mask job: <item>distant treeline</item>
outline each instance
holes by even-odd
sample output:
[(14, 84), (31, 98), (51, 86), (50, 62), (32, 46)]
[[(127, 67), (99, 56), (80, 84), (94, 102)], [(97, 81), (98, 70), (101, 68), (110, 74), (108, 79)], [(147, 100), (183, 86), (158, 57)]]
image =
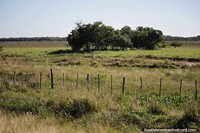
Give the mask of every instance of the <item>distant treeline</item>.
[(65, 37), (21, 37), (17, 38), (0, 38), (0, 42), (16, 42), (31, 41), (67, 41), (67, 38)]
[(193, 37), (181, 37), (175, 36), (171, 36), (167, 35), (169, 36), (163, 36), (163, 40), (166, 41), (200, 41), (200, 35)]
[[(67, 41), (67, 37), (19, 37), (17, 38), (0, 38), (0, 42), (16, 42), (31, 41)], [(184, 37), (174, 36), (164, 35), (163, 38), (164, 41), (200, 41), (200, 35), (193, 37)]]

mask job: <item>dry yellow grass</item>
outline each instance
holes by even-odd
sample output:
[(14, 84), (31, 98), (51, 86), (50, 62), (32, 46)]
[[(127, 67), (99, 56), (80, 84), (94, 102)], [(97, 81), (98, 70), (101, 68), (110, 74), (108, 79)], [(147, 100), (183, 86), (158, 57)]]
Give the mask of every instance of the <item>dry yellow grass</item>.
[(35, 117), (36, 116), (30, 115), (24, 115), (16, 116), (5, 114), (1, 112), (0, 113), (0, 132), (3, 133), (56, 133), (61, 132), (62, 128), (58, 125), (56, 124), (52, 118), (49, 118), (44, 120), (40, 120)]
[(96, 122), (93, 122), (88, 125), (79, 125), (75, 122), (68, 122), (60, 123), (58, 122), (60, 121), (55, 118), (50, 118), (50, 117), (43, 119), (45, 118), (42, 119), (37, 116), (35, 116), (30, 114), (20, 115), (16, 115), (6, 114), (1, 111), (0, 112), (0, 133), (83, 133), (87, 132), (96, 133), (118, 132), (120, 132), (119, 131), (112, 129), (109, 124), (107, 126), (103, 126)]

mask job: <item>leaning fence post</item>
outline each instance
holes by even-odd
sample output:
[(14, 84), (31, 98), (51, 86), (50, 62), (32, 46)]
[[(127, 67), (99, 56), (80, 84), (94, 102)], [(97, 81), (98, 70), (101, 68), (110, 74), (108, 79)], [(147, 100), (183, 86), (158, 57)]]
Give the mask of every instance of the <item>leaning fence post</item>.
[(113, 83), (112, 78), (112, 74), (111, 77), (111, 81), (110, 79), (111, 87), (110, 85), (111, 89), (111, 96), (113, 92), (112, 81)]
[(76, 89), (78, 89), (78, 85), (79, 75), (77, 73), (76, 85)]
[(52, 69), (50, 69), (51, 81), (51, 88), (53, 89), (54, 88), (53, 81), (53, 74)]
[(161, 96), (162, 92), (162, 78), (160, 78), (160, 87), (159, 96)]
[(122, 94), (124, 94), (125, 82), (125, 77), (123, 77), (122, 88)]
[(182, 94), (182, 78), (180, 81), (180, 98)]
[(16, 72), (14, 70), (13, 78), (13, 82), (15, 85), (16, 81)]
[(98, 73), (98, 93), (100, 90), (100, 77)]
[(140, 77), (141, 89), (142, 92), (143, 90), (143, 82), (142, 77)]
[(195, 80), (195, 97), (196, 101), (198, 97), (198, 82), (199, 81)]
[(87, 74), (86, 82), (88, 91), (90, 90), (90, 86), (89, 82), (90, 78), (89, 80), (89, 74)]

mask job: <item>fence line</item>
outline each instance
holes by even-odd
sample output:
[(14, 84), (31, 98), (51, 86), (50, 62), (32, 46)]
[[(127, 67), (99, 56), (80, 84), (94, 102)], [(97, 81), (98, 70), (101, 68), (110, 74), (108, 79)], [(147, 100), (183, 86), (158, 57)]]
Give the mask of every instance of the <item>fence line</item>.
[[(23, 79), (23, 74), (21, 71), (18, 75), (15, 70), (11, 76), (12, 76), (12, 80), (13, 84), (20, 84), (18, 83), (17, 82), (17, 76), (18, 78), (18, 82), (19, 80), (21, 85), (27, 84), (29, 86), (36, 88), (36, 83), (34, 83), (32, 84), (33, 81), (30, 81), (31, 76), (32, 77), (36, 80), (35, 75), (35, 73), (28, 73), (27, 71), (25, 75), (24, 73), (24, 77)], [(86, 81), (86, 86), (88, 91), (90, 91), (92, 82), (92, 80), (90, 80), (90, 76), (91, 75), (87, 74)], [(52, 90), (54, 87), (54, 82), (53, 71), (54, 70), (50, 69), (50, 76), (49, 74), (50, 80), (50, 86)], [(42, 72), (39, 72), (39, 82), (38, 80), (39, 89), (43, 88), (42, 87), (42, 83), (44, 80), (45, 82), (44, 77)], [(62, 79), (61, 77), (62, 83), (62, 87), (66, 86), (65, 85), (65, 81), (66, 80), (67, 88), (68, 90), (68, 86), (69, 84), (67, 81), (69, 80), (68, 76), (68, 74), (66, 79), (65, 78), (65, 73), (62, 73)], [(101, 84), (101, 77), (99, 73), (97, 76), (97, 85), (95, 82), (98, 92), (100, 92)], [(194, 87), (195, 89), (194, 96), (197, 101), (198, 98), (198, 82), (199, 81), (195, 80)], [(163, 78), (160, 78), (159, 91), (159, 96), (162, 96), (163, 94)], [(126, 77), (123, 77), (122, 82), (122, 88), (121, 92), (122, 94), (126, 93), (125, 91), (126, 81)], [(110, 75), (110, 94), (113, 95), (113, 75)], [(180, 79), (179, 94), (180, 97), (182, 97), (183, 81), (183, 79)], [(6, 73), (3, 70), (1, 73), (2, 77), (2, 81), (1, 85), (4, 85), (4, 83), (6, 79)], [(76, 87), (76, 89), (79, 89), (79, 74), (77, 74), (75, 83)], [(144, 91), (143, 83), (143, 79), (144, 78), (140, 77), (140, 87), (141, 91)], [(9, 76), (9, 75), (7, 76), (8, 78)]]

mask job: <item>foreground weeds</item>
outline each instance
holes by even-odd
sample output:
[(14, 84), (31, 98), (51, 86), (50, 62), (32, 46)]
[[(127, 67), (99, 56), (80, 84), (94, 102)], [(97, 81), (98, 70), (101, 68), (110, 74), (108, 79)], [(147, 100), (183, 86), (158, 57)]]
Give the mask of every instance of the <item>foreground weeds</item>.
[[(111, 95), (103, 92), (99, 93), (93, 90), (89, 92), (80, 88), (79, 90), (68, 92), (64, 89), (44, 90), (44, 89), (39, 91), (31, 90), (20, 92), (9, 90), (1, 92), (0, 101), (0, 107), (3, 112), (10, 112), (8, 115), (11, 115), (14, 120), (20, 119), (24, 119), (29, 121), (37, 121), (38, 117), (40, 122), (42, 118), (43, 119), (56, 118), (55, 123), (53, 123), (53, 126), (58, 125), (51, 130), (56, 132), (60, 130), (64, 131), (59, 123), (75, 123), (83, 126), (77, 127), (86, 131), (88, 130), (93, 132), (97, 125), (97, 128), (108, 127), (102, 132), (113, 131), (122, 131), (126, 132), (137, 131), (143, 131), (144, 128), (196, 128), (199, 132), (200, 114), (200, 97), (198, 97), (197, 101), (192, 97), (187, 96), (181, 98), (177, 96), (166, 97), (152, 96), (150, 97), (142, 95), (141, 96), (121, 95)], [(7, 115), (3, 113), (2, 119), (10, 120)], [(8, 130), (6, 125), (2, 130)], [(36, 123), (32, 126), (39, 126)], [(44, 129), (46, 127), (43, 125)]]

